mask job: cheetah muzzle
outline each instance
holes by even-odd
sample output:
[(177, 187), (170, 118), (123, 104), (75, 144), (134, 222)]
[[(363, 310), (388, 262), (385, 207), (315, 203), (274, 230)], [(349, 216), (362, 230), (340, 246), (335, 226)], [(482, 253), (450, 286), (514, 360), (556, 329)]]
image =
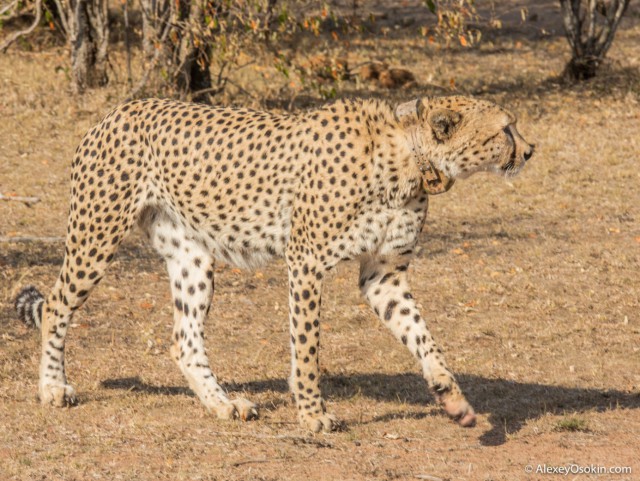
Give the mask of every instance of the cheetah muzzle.
[(331, 430), (340, 425), (336, 417), (326, 412), (319, 386), (320, 300), (324, 275), (339, 262), (353, 258), (360, 262), (359, 288), (377, 316), (420, 362), (425, 381), (448, 415), (465, 427), (475, 424), (474, 410), (464, 397), (412, 296), (406, 272), (426, 217), (429, 196), (448, 191), (456, 180), (484, 170), (511, 177), (520, 171), (534, 150), (517, 132), (515, 116), (491, 102), (462, 97), (420, 98), (393, 108), (384, 102), (372, 100), (340, 101), (311, 112), (294, 115), (198, 105), (155, 99), (129, 102), (116, 108), (86, 134), (73, 159), (70, 209), (64, 259), (60, 275), (46, 300), (34, 287), (26, 287), (16, 298), (17, 313), (24, 321), (43, 330), (39, 390), (41, 403), (62, 406), (75, 402), (75, 391), (67, 382), (64, 366), (65, 337), (74, 312), (83, 304), (112, 261), (119, 246), (135, 225), (140, 226), (166, 263), (171, 283), (175, 320), (170, 353), (203, 405), (221, 418), (255, 419), (257, 406), (244, 399), (230, 400), (213, 373), (204, 347), (204, 324), (212, 299), (215, 260), (251, 269), (277, 256), (285, 258), (288, 267), (290, 332), (292, 357), (290, 383), (301, 425), (313, 431)]

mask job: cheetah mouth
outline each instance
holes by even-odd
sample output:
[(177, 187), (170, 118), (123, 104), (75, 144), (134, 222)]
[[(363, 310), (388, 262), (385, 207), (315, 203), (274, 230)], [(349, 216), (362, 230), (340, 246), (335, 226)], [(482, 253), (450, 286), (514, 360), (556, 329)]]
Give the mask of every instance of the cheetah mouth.
[(514, 170), (515, 168), (515, 159), (510, 159), (506, 164), (501, 167), (502, 171), (507, 173)]
[(501, 172), (507, 177), (513, 177), (517, 175), (520, 171), (524, 164), (517, 161), (517, 155), (515, 145), (509, 159), (505, 164), (500, 167)]
[(500, 168), (501, 173), (507, 178), (512, 178), (518, 175), (522, 169), (523, 165), (518, 165), (517, 160), (510, 160)]

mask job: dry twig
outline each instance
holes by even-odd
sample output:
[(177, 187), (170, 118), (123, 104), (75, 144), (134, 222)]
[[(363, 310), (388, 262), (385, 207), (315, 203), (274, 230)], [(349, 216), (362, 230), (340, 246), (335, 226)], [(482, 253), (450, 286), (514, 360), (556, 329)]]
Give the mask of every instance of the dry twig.
[(8, 18), (11, 18), (16, 15), (16, 11), (18, 6), (19, 0), (13, 0), (6, 5), (0, 8), (0, 16), (7, 14), (10, 10), (14, 10), (15, 11), (9, 14), (8, 13)]
[(16, 32), (8, 37), (0, 46), (0, 53), (4, 53), (9, 47), (12, 44), (18, 39), (25, 35), (29, 34), (37, 27), (40, 22), (42, 15), (42, 0), (36, 0), (36, 13), (34, 21), (29, 27), (24, 30)]
[(13, 201), (22, 202), (28, 205), (34, 204), (40, 202), (40, 198), (36, 197), (14, 196), (6, 196), (1, 193), (0, 194), (0, 201)]
[(232, 463), (233, 468), (234, 467), (238, 467), (246, 464), (263, 463), (267, 463), (267, 462), (280, 460), (283, 458), (273, 458), (272, 460), (266, 459), (250, 459), (242, 461), (240, 461)]
[(418, 479), (430, 481), (448, 481), (444, 479), (439, 477), (423, 474), (420, 474), (413, 476)]
[(230, 437), (243, 437), (257, 439), (287, 440), (291, 441), (295, 444), (299, 444), (314, 445), (318, 447), (324, 447), (333, 448), (332, 444), (327, 442), (309, 437), (286, 435), (268, 435), (247, 433), (235, 432), (213, 432), (214, 435)]

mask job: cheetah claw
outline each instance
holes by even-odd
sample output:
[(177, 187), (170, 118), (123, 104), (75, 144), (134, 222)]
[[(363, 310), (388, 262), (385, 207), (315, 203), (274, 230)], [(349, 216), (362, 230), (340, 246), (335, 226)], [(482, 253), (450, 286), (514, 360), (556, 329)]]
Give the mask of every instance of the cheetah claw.
[(438, 399), (439, 400), (448, 416), (457, 422), (461, 427), (473, 427), (476, 423), (476, 415), (472, 406), (463, 398), (454, 399), (450, 396)]
[(238, 398), (230, 401), (222, 406), (215, 410), (218, 418), (223, 419), (239, 419), (243, 421), (250, 421), (258, 418), (258, 413), (257, 406), (249, 400), (242, 398)]
[(343, 423), (335, 416), (331, 414), (325, 413), (315, 417), (309, 416), (300, 416), (300, 422), (301, 426), (315, 433), (322, 431), (325, 432), (337, 431), (343, 428)]

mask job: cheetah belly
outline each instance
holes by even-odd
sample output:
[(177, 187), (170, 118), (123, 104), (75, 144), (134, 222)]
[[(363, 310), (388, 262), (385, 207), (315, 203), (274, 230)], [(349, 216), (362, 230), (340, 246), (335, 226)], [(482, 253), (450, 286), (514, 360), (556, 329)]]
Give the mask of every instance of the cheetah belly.
[(290, 225), (289, 212), (280, 215), (277, 221), (273, 223), (265, 218), (245, 219), (239, 224), (224, 224), (215, 231), (211, 225), (203, 227), (194, 233), (194, 237), (200, 238), (207, 247), (213, 254), (216, 259), (244, 269), (254, 269), (264, 264), (275, 257), (283, 257), (289, 237)]
[[(202, 243), (215, 259), (245, 269), (254, 269), (275, 257), (283, 256), (290, 236), (293, 195), (290, 179), (281, 178), (278, 189), (253, 187), (252, 190), (235, 188), (230, 190), (225, 183), (215, 189), (211, 185), (216, 173), (207, 176), (201, 169), (199, 183), (188, 185), (193, 195), (186, 195), (179, 185), (160, 182), (149, 187), (152, 192), (150, 204), (156, 209), (164, 212), (172, 221), (184, 226), (186, 232), (189, 237)], [(231, 172), (228, 177), (238, 177), (237, 172)]]

